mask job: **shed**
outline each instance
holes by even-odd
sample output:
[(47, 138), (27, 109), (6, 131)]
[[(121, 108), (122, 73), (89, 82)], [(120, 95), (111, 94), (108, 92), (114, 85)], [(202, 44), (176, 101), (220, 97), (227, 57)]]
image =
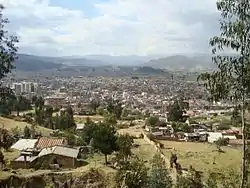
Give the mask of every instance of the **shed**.
[(28, 150), (26, 149), (31, 149), (35, 148), (35, 146), (38, 140), (36, 139), (21, 139), (19, 140), (14, 144), (11, 146), (11, 149), (15, 149), (21, 151)]

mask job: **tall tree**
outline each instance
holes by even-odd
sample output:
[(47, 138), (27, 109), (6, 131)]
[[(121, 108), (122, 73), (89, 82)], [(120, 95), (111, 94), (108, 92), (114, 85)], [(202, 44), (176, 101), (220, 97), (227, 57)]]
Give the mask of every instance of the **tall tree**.
[(170, 106), (169, 112), (168, 115), (168, 120), (171, 121), (181, 121), (183, 120), (183, 116), (184, 110), (182, 105), (180, 104), (183, 103), (178, 100), (175, 100), (173, 104), (171, 105)]
[(118, 155), (120, 159), (121, 159), (126, 163), (128, 159), (132, 154), (132, 151), (131, 150), (134, 142), (132, 137), (130, 135), (126, 134), (124, 135), (119, 135), (117, 139), (116, 143), (118, 147), (119, 153)]
[[(250, 0), (218, 0), (217, 4), (217, 8), (221, 13), (220, 28), (221, 32), (220, 36), (215, 36), (210, 40), (210, 44), (213, 48), (212, 50), (213, 56), (212, 60), (218, 66), (218, 70), (211, 73), (203, 73), (197, 78), (202, 81), (207, 89), (210, 91), (211, 96), (210, 98), (215, 101), (222, 99), (226, 99), (230, 98), (233, 99), (240, 104), (241, 114), (241, 120), (243, 136), (242, 139), (243, 143), (242, 152), (242, 169), (241, 188), (246, 187), (247, 177), (247, 171), (246, 148), (247, 144), (246, 141), (247, 131), (245, 122), (246, 98), (249, 94), (250, 88), (250, 44), (249, 46), (250, 38), (250, 19), (249, 15), (250, 9)], [(217, 52), (225, 49), (230, 49), (235, 52), (236, 55), (226, 55)]]
[(107, 102), (107, 110), (110, 114), (114, 114), (118, 120), (119, 118), (120, 120), (122, 113), (123, 109), (122, 104), (121, 102), (117, 100), (109, 99)]
[(111, 154), (112, 152), (117, 150), (116, 139), (117, 141), (116, 131), (114, 127), (115, 126), (110, 126), (109, 124), (103, 123), (99, 123), (96, 128), (97, 128), (94, 133), (93, 138), (93, 142), (92, 146), (96, 149), (98, 150), (105, 155), (105, 162), (107, 166), (108, 161), (107, 160), (107, 155)]
[[(13, 63), (16, 59), (17, 57), (16, 52), (17, 54), (17, 49), (16, 45), (18, 41), (17, 37), (9, 34), (7, 30), (5, 29), (5, 25), (9, 23), (8, 19), (4, 18), (3, 13), (4, 6), (0, 5), (0, 80), (2, 80), (7, 74), (11, 72), (11, 71), (14, 67)], [(7, 101), (10, 96), (14, 96), (12, 90), (3, 86), (1, 82), (0, 83), (0, 107), (1, 111), (9, 113), (8, 112), (8, 110), (6, 111), (6, 99)]]

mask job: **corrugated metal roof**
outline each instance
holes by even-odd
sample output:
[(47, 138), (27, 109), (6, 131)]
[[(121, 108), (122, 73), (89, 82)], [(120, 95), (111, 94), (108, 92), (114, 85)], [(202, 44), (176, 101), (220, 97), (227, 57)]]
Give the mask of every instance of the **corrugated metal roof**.
[(14, 144), (11, 146), (11, 149), (16, 149), (22, 151), (27, 149), (34, 148), (38, 140), (36, 139), (21, 139), (19, 140)]
[(79, 149), (70, 148), (59, 146), (53, 146), (55, 147), (45, 148), (40, 152), (38, 156), (40, 157), (45, 155), (54, 154), (75, 158), (77, 158), (79, 151)]
[(82, 130), (84, 128), (85, 124), (77, 124), (76, 126), (76, 130)]
[(39, 137), (36, 147), (37, 149), (41, 149), (55, 146), (62, 146), (66, 144), (66, 141), (63, 139), (59, 139), (51, 138), (41, 137), (40, 139)]
[[(26, 159), (27, 162), (31, 162), (35, 160), (37, 157), (38, 156), (27, 156)], [(24, 163), (25, 159), (24, 161), (24, 156), (20, 156), (14, 160), (17, 161), (23, 161)]]

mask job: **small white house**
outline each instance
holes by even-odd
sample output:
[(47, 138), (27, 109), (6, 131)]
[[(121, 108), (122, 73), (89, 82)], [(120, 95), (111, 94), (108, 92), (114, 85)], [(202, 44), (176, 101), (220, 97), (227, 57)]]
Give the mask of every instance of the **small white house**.
[(208, 141), (209, 143), (213, 143), (217, 141), (221, 138), (223, 138), (223, 137), (222, 133), (218, 132), (208, 132)]

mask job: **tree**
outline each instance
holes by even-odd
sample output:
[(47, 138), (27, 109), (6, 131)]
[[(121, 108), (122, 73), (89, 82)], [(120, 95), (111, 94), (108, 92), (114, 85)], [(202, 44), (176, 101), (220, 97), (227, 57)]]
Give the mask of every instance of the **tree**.
[(150, 187), (151, 188), (172, 188), (173, 184), (171, 176), (170, 177), (169, 172), (164, 161), (159, 154), (155, 154), (151, 162), (150, 183), (149, 181)]
[(0, 132), (0, 148), (5, 148), (3, 149), (8, 150), (10, 148), (14, 141), (14, 139), (10, 134), (8, 131), (9, 130), (3, 129), (1, 127)]
[(120, 102), (117, 100), (115, 100), (109, 99), (107, 103), (107, 110), (110, 114), (114, 114), (118, 120), (119, 119), (120, 119), (122, 114), (123, 108), (121, 102)]
[(105, 123), (99, 123), (98, 125), (97, 123), (96, 129), (93, 136), (93, 147), (98, 150), (105, 155), (105, 162), (106, 166), (108, 162), (107, 159), (107, 155), (111, 154), (112, 152), (117, 150), (116, 140), (117, 140), (116, 132), (115, 127)]
[(119, 159), (124, 159), (122, 160), (126, 163), (128, 159), (132, 154), (132, 151), (131, 151), (133, 144), (133, 139), (130, 135), (127, 134), (123, 135), (119, 135), (116, 141), (116, 143), (118, 147), (119, 155), (118, 153)]
[(97, 130), (98, 129), (97, 124), (96, 124), (88, 118), (87, 117), (87, 122), (86, 120), (85, 125), (82, 132), (82, 138), (87, 145), (89, 145), (92, 138), (94, 137), (95, 133)]
[(145, 165), (145, 162), (137, 158), (133, 160), (128, 164), (126, 164), (121, 168), (118, 171), (115, 178), (116, 184), (118, 188), (147, 188), (148, 186), (148, 174), (147, 176), (148, 169)]
[[(14, 68), (13, 63), (16, 60), (17, 56), (17, 49), (16, 45), (18, 42), (17, 36), (9, 35), (7, 30), (5, 30), (5, 25), (9, 23), (8, 19), (4, 18), (3, 15), (3, 10), (4, 8), (1, 4), (0, 6), (0, 31), (1, 35), (0, 40), (0, 80), (4, 78), (7, 74), (11, 72), (11, 68), (12, 70)], [(11, 91), (11, 90), (7, 88), (2, 86), (0, 81), (0, 101), (6, 99), (10, 95)]]
[(184, 111), (183, 106), (181, 106), (179, 101), (177, 100), (176, 99), (172, 105), (170, 105), (170, 109), (168, 115), (168, 120), (171, 121), (182, 121), (183, 119), (183, 115)]
[[(249, 94), (250, 88), (250, 66), (249, 62), (250, 48), (249, 44), (250, 38), (249, 32), (250, 30), (249, 13), (250, 9), (250, 0), (236, 0), (232, 1), (226, 0), (218, 0), (217, 4), (217, 8), (221, 13), (220, 27), (221, 31), (220, 36), (215, 36), (210, 40), (210, 44), (212, 47), (213, 58), (212, 59), (217, 66), (218, 70), (211, 73), (203, 73), (198, 78), (204, 85), (210, 93), (210, 100), (217, 101), (221, 99), (231, 99), (235, 101), (235, 103), (240, 104), (242, 131), (243, 135), (242, 138), (243, 142), (242, 151), (242, 169), (241, 188), (246, 187), (247, 177), (247, 170), (246, 168), (247, 164), (246, 141), (247, 133), (245, 121), (246, 98)], [(226, 49), (230, 49), (235, 52), (235, 55), (226, 55), (217, 53)]]
[(151, 116), (147, 119), (147, 123), (151, 126), (156, 126), (160, 121), (158, 116)]
[(29, 127), (27, 126), (25, 126), (24, 131), (24, 138), (27, 139), (31, 137), (31, 132)]

